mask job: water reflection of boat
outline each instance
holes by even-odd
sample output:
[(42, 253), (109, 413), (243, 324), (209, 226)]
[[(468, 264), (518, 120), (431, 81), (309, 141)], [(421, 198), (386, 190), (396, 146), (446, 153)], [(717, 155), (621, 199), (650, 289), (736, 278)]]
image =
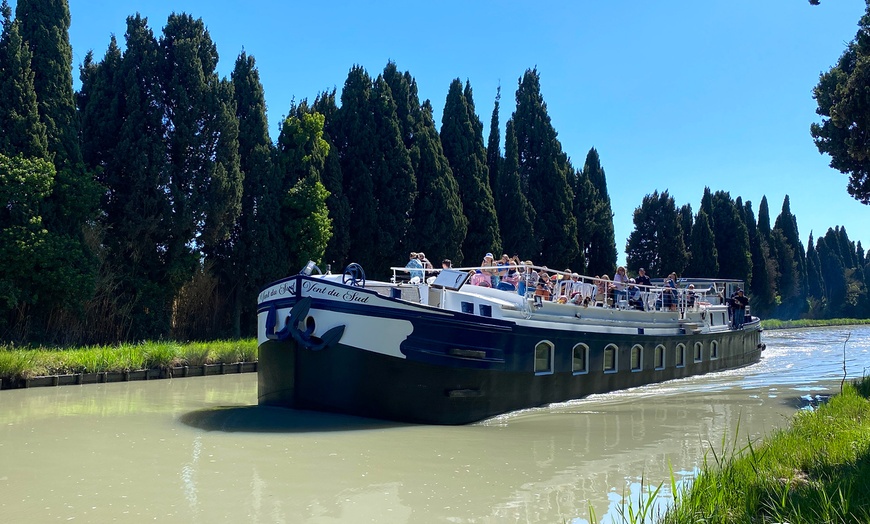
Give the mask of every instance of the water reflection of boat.
[[(749, 316), (737, 330), (729, 325), (728, 308), (713, 297), (740, 284), (736, 282), (705, 280), (707, 291), (647, 287), (638, 308), (622, 299), (601, 307), (559, 301), (572, 295), (570, 278), (555, 288), (551, 301), (535, 294), (471, 285), (467, 271), (442, 270), (436, 278), (406, 282), (366, 281), (363, 269), (354, 263), (340, 275), (315, 275), (311, 263), (300, 274), (269, 284), (258, 298), (259, 404), (329, 411), (418, 423), (463, 424), (511, 411), (636, 386), (748, 365), (761, 358), (760, 319)], [(589, 277), (579, 277), (577, 285), (589, 285)], [(526, 275), (543, 268), (525, 267)]]

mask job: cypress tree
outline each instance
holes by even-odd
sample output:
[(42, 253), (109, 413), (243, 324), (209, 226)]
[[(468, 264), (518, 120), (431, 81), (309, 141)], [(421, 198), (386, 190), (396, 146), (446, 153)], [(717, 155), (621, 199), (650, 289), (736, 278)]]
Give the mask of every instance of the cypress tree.
[(821, 274), (820, 260), (813, 241), (813, 235), (811, 231), (808, 241), (807, 248), (807, 263), (808, 285), (808, 296), (820, 301), (824, 298), (824, 291), (825, 287)]
[[(503, 233), (504, 251), (518, 255), (524, 260), (530, 259), (532, 254), (538, 253), (540, 248), (536, 243), (534, 231), (535, 211), (521, 189), (519, 169), (518, 148), (512, 120), (508, 120), (506, 127), (505, 150), (505, 159), (503, 168), (498, 171), (499, 179), (497, 185), (501, 192), (500, 199), (505, 212), (498, 214), (500, 225), (500, 229)], [(532, 262), (544, 263), (544, 261), (536, 261)]]
[(380, 261), (372, 247), (378, 245), (378, 212), (379, 203), (375, 198), (372, 172), (374, 161), (373, 155), (376, 149), (375, 124), (370, 99), (372, 95), (371, 79), (361, 66), (355, 66), (350, 70), (341, 94), (341, 106), (336, 115), (334, 140), (340, 152), (341, 170), (350, 206), (349, 234), (350, 244), (349, 252), (354, 258), (348, 261), (359, 263), (371, 273), (379, 270), (376, 262)]
[[(256, 295), (258, 289), (266, 283), (281, 277), (285, 270), (280, 260), (286, 251), (280, 229), (279, 210), (279, 179), (274, 172), (272, 162), (272, 143), (269, 136), (264, 92), (254, 58), (242, 51), (237, 58), (231, 75), (235, 106), (235, 113), (239, 123), (239, 166), (244, 175), (240, 215), (236, 221), (231, 234), (231, 264), (226, 269), (236, 271), (236, 285), (231, 287), (231, 293), (233, 337), (242, 336), (242, 325), (254, 327), (256, 313), (252, 297)], [(250, 335), (250, 327), (245, 334)]]
[(227, 80), (220, 80), (215, 72), (219, 54), (202, 20), (186, 14), (171, 14), (160, 41), (163, 86), (165, 110), (170, 119), (166, 136), (167, 156), (168, 191), (172, 210), (167, 221), (170, 237), (166, 255), (173, 286), (178, 289), (196, 273), (202, 255), (215, 256), (228, 235), (240, 211), (242, 186), (238, 152), (238, 123), (232, 98), (232, 84)]
[[(501, 201), (503, 189), (499, 187), (501, 166), (505, 163), (500, 152), (500, 133), (499, 120), (500, 98), (500, 84), (497, 91), (490, 123), (490, 129), (488, 137), (486, 152), (487, 158), (487, 165), (489, 172), (489, 183), (492, 191), (496, 212), (499, 217), (499, 228), (504, 241), (505, 234), (502, 219), (502, 213), (508, 211), (502, 205)], [(510, 250), (506, 244), (505, 248), (506, 252)]]
[(833, 229), (829, 228), (825, 236), (818, 239), (817, 246), (817, 252), (819, 257), (822, 276), (825, 285), (826, 307), (826, 315), (829, 319), (842, 316), (846, 308), (848, 291), (848, 284), (842, 259), (837, 252), (836, 246), (838, 242), (837, 235)]
[(800, 241), (796, 219), (790, 210), (789, 196), (787, 194), (784, 198), (781, 214), (776, 219), (774, 228), (780, 230), (789, 246), (791, 247), (793, 255), (798, 278), (796, 291), (799, 299), (806, 296), (806, 277), (805, 254), (804, 249)]
[(752, 259), (752, 277), (750, 298), (753, 311), (762, 316), (768, 315), (773, 309), (775, 305), (775, 288), (774, 281), (770, 278), (769, 267), (769, 252), (766, 240), (759, 234), (751, 203), (747, 201), (743, 209), (743, 218), (746, 225), (749, 239), (750, 251)]
[(381, 75), (374, 82), (371, 99), (375, 128), (377, 158), (372, 170), (374, 196), (379, 203), (378, 210), (378, 249), (375, 255), (379, 260), (376, 264), (376, 268), (386, 268), (406, 261), (410, 247), (411, 219), (414, 202), (417, 196), (417, 184), (409, 153), (402, 139), (395, 103), (389, 86)]
[(473, 266), (478, 265), (483, 256), (487, 252), (497, 253), (502, 250), (497, 218), (486, 165), (486, 155), (482, 139), (482, 125), (473, 111), (473, 101), (468, 98), (470, 87), (463, 91), (461, 80), (455, 79), (451, 83), (443, 111), (441, 133), (442, 146), (458, 185), (463, 209), (469, 226), (462, 248), (462, 258), (458, 263)]
[[(582, 178), (588, 180), (594, 190), (588, 197), (583, 199), (588, 202), (585, 206), (589, 211), (584, 211), (586, 232), (583, 237), (587, 244), (585, 249), (588, 268), (588, 272), (594, 274), (612, 273), (616, 265), (617, 255), (613, 222), (613, 213), (607, 188), (606, 177), (597, 151), (593, 146), (587, 154), (582, 173)], [(576, 201), (575, 210), (584, 205), (581, 201)], [(584, 189), (587, 194), (589, 189)]]
[(324, 254), (324, 261), (337, 270), (341, 270), (344, 266), (347, 259), (350, 246), (350, 203), (343, 186), (344, 182), (339, 151), (333, 136), (336, 125), (336, 117), (338, 110), (336, 103), (336, 90), (325, 92), (318, 95), (311, 109), (325, 116), (323, 138), (329, 147), (329, 152), (326, 158), (321, 180), (329, 194), (326, 201), (333, 227), (331, 236)]
[(762, 239), (769, 240), (771, 232), (769, 209), (768, 202), (765, 195), (763, 196), (759, 207), (757, 227), (758, 233)]
[(163, 255), (170, 238), (164, 224), (170, 210), (165, 192), (163, 105), (159, 73), (160, 54), (157, 42), (145, 19), (137, 15), (127, 18), (126, 49), (122, 57), (113, 37), (103, 61), (94, 64), (89, 53), (81, 70), (82, 89), (78, 97), (79, 112), (83, 121), (82, 150), (87, 167), (97, 173), (99, 182), (105, 187), (102, 205), (101, 223), (105, 232), (103, 242), (106, 247), (106, 273), (115, 277), (102, 279), (101, 293), (112, 294), (123, 307), (116, 307), (106, 312), (117, 332), (107, 336), (116, 340), (152, 338), (169, 335), (174, 290), (169, 285), (169, 274)]
[(40, 121), (34, 82), (35, 77), (31, 65), (31, 51), (22, 38), (20, 32), (20, 21), (11, 21), (11, 11), (6, 0), (3, 0), (0, 9), (2, 17), (2, 34), (0, 34), (0, 152), (10, 156), (21, 155), (28, 158), (48, 158), (47, 137), (45, 125)]
[(72, 76), (72, 50), (69, 40), (70, 12), (67, 0), (18, 0), (16, 8), (16, 20), (20, 21), (21, 38), (29, 45), (32, 56), (32, 68), (35, 74), (34, 85), (41, 119), (46, 127), (49, 151), (54, 155), (54, 162), (58, 169), (79, 163), (82, 159), (79, 144), (79, 129), (75, 107)]
[(693, 212), (690, 204), (684, 204), (679, 211), (679, 219), (683, 233), (683, 240), (687, 250), (691, 244), (691, 239), (693, 224)]
[[(751, 284), (751, 277), (752, 263), (747, 229), (735, 204), (728, 192), (718, 191), (712, 195), (712, 223), (719, 260), (719, 277), (743, 280), (747, 285)], [(702, 210), (704, 205), (702, 199)]]
[(414, 168), (417, 178), (419, 191), (417, 201), (414, 206), (414, 231), (418, 246), (434, 257), (433, 263), (445, 257), (457, 262), (463, 259), (461, 248), (467, 232), (468, 224), (463, 212), (458, 186), (443, 150), (435, 125), (431, 105), (428, 100), (422, 106), (423, 126), (415, 137), (417, 153), (417, 162)]
[[(577, 238), (577, 222), (573, 212), (573, 192), (568, 179), (574, 173), (552, 126), (540, 89), (540, 78), (536, 69), (526, 71), (519, 81), (516, 97), (517, 106), (512, 118), (515, 130), (519, 152), (521, 181), (536, 214), (534, 230), (541, 247), (541, 255), (557, 267), (564, 267), (576, 260), (579, 253)], [(594, 254), (590, 258), (590, 265), (601, 262)], [(615, 246), (604, 244), (603, 249), (613, 248), (615, 261)], [(599, 188), (599, 195), (605, 194)]]
[(684, 236), (682, 232), (681, 219), (674, 200), (666, 190), (660, 196), (660, 201), (658, 207), (656, 236), (659, 242), (659, 251), (663, 270), (663, 275), (672, 271), (679, 275), (683, 273), (688, 262), (688, 255), (686, 247), (683, 241)]
[(719, 271), (718, 262), (718, 254), (712, 229), (709, 218), (702, 207), (695, 218), (690, 241), (690, 258), (685, 272), (687, 276), (694, 277), (703, 277), (709, 275), (718, 275)]

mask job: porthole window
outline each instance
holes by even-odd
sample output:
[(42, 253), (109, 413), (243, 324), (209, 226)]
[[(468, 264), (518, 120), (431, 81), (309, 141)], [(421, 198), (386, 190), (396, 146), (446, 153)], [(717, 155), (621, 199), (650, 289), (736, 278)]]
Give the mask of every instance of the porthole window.
[(540, 341), (535, 347), (535, 357), (534, 370), (536, 375), (551, 374), (553, 373), (553, 358), (554, 348), (553, 344), (547, 341)]
[(572, 366), (572, 370), (574, 374), (583, 374), (588, 373), (588, 362), (589, 348), (584, 344), (578, 344), (573, 347)]
[(654, 357), (655, 363), (655, 370), (661, 370), (665, 368), (665, 348), (662, 344), (655, 346), (655, 353)]
[(703, 348), (703, 344), (700, 342), (696, 342), (694, 346), (694, 361), (697, 362), (701, 362), (703, 359), (703, 353), (702, 355)]
[(617, 345), (611, 344), (606, 346), (604, 350), (604, 372), (617, 372)]
[(641, 371), (643, 367), (642, 356), (643, 358), (643, 347), (640, 345), (634, 345), (631, 349), (631, 371)]
[(719, 358), (718, 351), (718, 341), (712, 341), (711, 343), (710, 356), (711, 360), (715, 360)]
[(675, 359), (676, 363), (676, 367), (685, 367), (685, 356), (686, 349), (684, 344), (681, 343), (677, 345), (676, 350)]

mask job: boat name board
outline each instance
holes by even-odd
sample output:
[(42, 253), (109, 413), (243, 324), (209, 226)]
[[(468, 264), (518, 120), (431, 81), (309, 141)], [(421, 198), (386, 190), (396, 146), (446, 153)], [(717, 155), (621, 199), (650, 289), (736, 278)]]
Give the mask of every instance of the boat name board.
[(285, 282), (278, 286), (274, 286), (270, 288), (263, 290), (258, 297), (258, 304), (272, 297), (279, 296), (291, 295), (295, 294), (295, 281), (288, 281), (290, 282)]

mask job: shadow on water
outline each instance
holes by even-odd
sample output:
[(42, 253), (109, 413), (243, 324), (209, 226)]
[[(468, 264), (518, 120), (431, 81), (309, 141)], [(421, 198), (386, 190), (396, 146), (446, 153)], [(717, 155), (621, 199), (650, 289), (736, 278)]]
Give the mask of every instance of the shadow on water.
[(179, 420), (188, 426), (208, 431), (268, 433), (299, 433), (381, 429), (405, 426), (398, 423), (337, 414), (297, 410), (285, 408), (255, 406), (229, 406), (197, 410), (182, 415)]

